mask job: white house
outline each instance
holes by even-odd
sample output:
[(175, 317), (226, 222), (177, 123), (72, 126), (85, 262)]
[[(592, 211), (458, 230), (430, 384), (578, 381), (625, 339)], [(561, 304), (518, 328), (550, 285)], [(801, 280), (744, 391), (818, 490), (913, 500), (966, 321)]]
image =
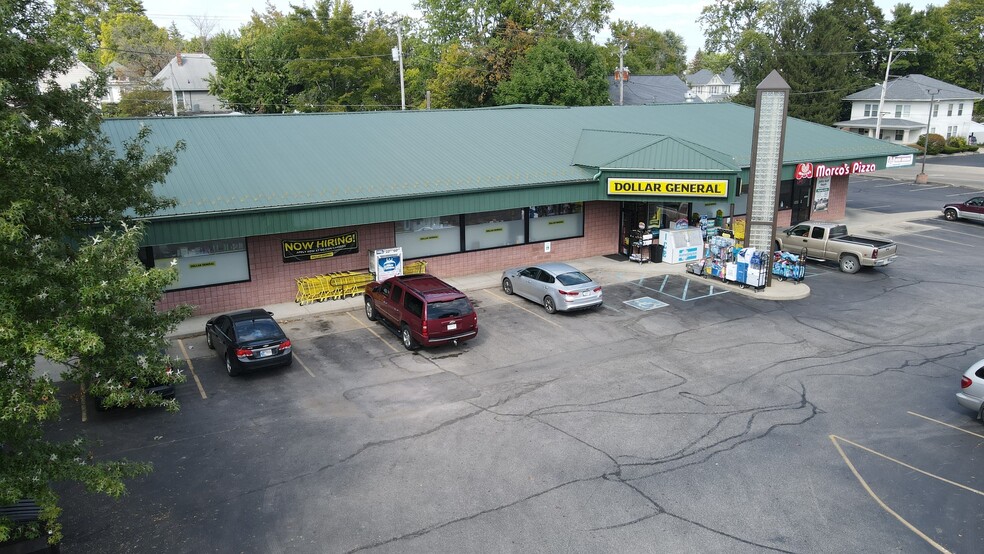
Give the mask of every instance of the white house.
[[(948, 138), (958, 136), (966, 138), (980, 126), (971, 120), (975, 101), (984, 100), (984, 96), (973, 91), (919, 74), (913, 74), (890, 81), (887, 85), (881, 111), (880, 139), (901, 144), (911, 144), (928, 131)], [(852, 102), (851, 120), (835, 123), (836, 127), (874, 138), (878, 122), (878, 115), (882, 88), (880, 84), (848, 96), (843, 99)]]
[(208, 93), (209, 84), (207, 80), (216, 74), (215, 63), (207, 54), (199, 53), (178, 53), (154, 78), (166, 90), (171, 91), (176, 111), (196, 113), (226, 113), (231, 111), (224, 107), (218, 98)]
[[(100, 104), (109, 103), (118, 103), (125, 93), (136, 87), (138, 83), (131, 78), (128, 69), (114, 61), (104, 70), (108, 73), (107, 92), (105, 96), (95, 103), (98, 108)], [(97, 73), (87, 65), (79, 60), (65, 72), (53, 76), (54, 80), (62, 90), (76, 89), (84, 80), (96, 77)], [(42, 81), (41, 85), (42, 90), (46, 87)]]
[(740, 92), (741, 83), (735, 76), (732, 69), (728, 68), (723, 72), (717, 75), (706, 68), (689, 75), (685, 75), (685, 80), (691, 91), (703, 102), (713, 102), (728, 101)]

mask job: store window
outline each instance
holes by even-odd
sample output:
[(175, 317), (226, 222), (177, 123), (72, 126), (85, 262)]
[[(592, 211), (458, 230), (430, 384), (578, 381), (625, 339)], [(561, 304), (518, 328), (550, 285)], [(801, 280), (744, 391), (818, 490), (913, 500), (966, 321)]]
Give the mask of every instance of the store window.
[(179, 279), (170, 285), (166, 290), (174, 290), (246, 281), (250, 280), (248, 257), (245, 238), (218, 240), (154, 246), (149, 249), (152, 257), (151, 265), (158, 268), (170, 268), (174, 260), (179, 272)]
[(779, 194), (779, 209), (789, 209), (792, 207), (793, 193), (793, 181), (783, 181), (780, 183)]
[(583, 236), (584, 222), (582, 202), (536, 206), (529, 208), (529, 242), (535, 242)]
[(523, 209), (510, 209), (469, 214), (465, 215), (465, 247), (467, 251), (471, 251), (512, 245), (523, 244), (526, 238), (525, 229), (525, 214)]
[(396, 245), (402, 248), (404, 258), (409, 259), (436, 255), (456, 253), (461, 252), (461, 216), (453, 215), (401, 221), (397, 222), (395, 235)]

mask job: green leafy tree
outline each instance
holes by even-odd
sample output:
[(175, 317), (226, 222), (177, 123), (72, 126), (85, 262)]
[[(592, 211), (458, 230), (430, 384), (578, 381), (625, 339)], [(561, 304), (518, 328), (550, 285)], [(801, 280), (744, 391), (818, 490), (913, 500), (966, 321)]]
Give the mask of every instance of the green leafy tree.
[(497, 104), (530, 104), (576, 106), (589, 105), (601, 105), (609, 103), (607, 73), (604, 65), (601, 47), (589, 43), (572, 40), (544, 39), (534, 46), (514, 66), (509, 80), (502, 82), (495, 94)]
[(103, 118), (124, 117), (165, 116), (172, 112), (172, 101), (170, 92), (162, 89), (158, 86), (149, 85), (143, 88), (137, 88), (124, 93), (119, 103), (115, 104), (107, 104), (103, 106), (102, 112)]
[(151, 77), (157, 74), (180, 50), (182, 45), (180, 40), (174, 41), (166, 29), (158, 27), (147, 17), (141, 14), (122, 13), (107, 19), (102, 23), (100, 37), (101, 52), (100, 57), (100, 66), (104, 67), (115, 61), (125, 67), (137, 76)]
[(94, 68), (99, 66), (100, 58), (99, 46), (103, 23), (120, 14), (138, 14), (142, 16), (145, 12), (141, 0), (54, 0), (55, 11), (50, 23), (50, 30), (53, 40), (66, 43), (75, 49), (79, 59)]
[(614, 69), (618, 64), (618, 51), (624, 44), (625, 50), (623, 62), (633, 75), (682, 75), (686, 70), (686, 47), (682, 37), (671, 30), (660, 32), (649, 27), (622, 20), (618, 20), (610, 26), (612, 38), (606, 43), (608, 47), (606, 66)]
[[(176, 410), (178, 405), (148, 394), (139, 386), (161, 376), (158, 353), (164, 337), (187, 309), (158, 314), (153, 308), (165, 285), (175, 278), (174, 270), (146, 270), (134, 255), (142, 231), (132, 218), (148, 216), (173, 202), (155, 195), (154, 185), (162, 182), (175, 161), (178, 147), (146, 156), (147, 130), (115, 152), (101, 133), (92, 100), (102, 96), (106, 83), (95, 80), (64, 91), (49, 76), (67, 70), (74, 62), (73, 47), (48, 31), (52, 12), (45, 0), (15, 0), (0, 14), (0, 186), (0, 352), (0, 505), (31, 497), (39, 503), (53, 542), (60, 538), (58, 498), (52, 488), (55, 482), (74, 481), (95, 492), (117, 497), (125, 492), (124, 480), (148, 472), (149, 465), (124, 461), (94, 461), (83, 439), (59, 443), (46, 438), (44, 428), (58, 421), (60, 405), (51, 379), (34, 375), (37, 355), (72, 366), (66, 375), (92, 392), (108, 394), (110, 404), (162, 405)], [(26, 530), (0, 519), (0, 540), (15, 538)]]
[(707, 52), (699, 48), (688, 66), (688, 73), (695, 73), (703, 69), (707, 69), (713, 73), (720, 74), (730, 67), (733, 62), (733, 58), (730, 54), (726, 53)]

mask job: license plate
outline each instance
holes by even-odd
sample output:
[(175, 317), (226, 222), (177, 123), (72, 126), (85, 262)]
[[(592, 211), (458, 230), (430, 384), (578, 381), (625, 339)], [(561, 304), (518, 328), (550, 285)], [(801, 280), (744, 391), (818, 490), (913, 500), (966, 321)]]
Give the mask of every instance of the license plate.
[(589, 296), (593, 296), (593, 291), (584, 291), (580, 294), (585, 297)]
[(456, 322), (449, 322), (447, 326), (447, 330), (456, 330), (457, 326)]
[(272, 349), (265, 349), (263, 350), (259, 350), (258, 353), (258, 357), (262, 358), (270, 356), (274, 353)]

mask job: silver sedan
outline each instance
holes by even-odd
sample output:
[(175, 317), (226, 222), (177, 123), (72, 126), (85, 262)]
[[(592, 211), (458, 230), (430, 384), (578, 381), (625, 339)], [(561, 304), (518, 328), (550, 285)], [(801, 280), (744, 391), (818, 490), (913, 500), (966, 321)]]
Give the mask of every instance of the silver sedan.
[(503, 290), (508, 295), (515, 294), (543, 305), (547, 313), (583, 309), (599, 306), (603, 303), (602, 287), (582, 272), (567, 264), (561, 263), (546, 263), (538, 265), (509, 269), (503, 272), (501, 281)]
[(981, 360), (970, 366), (963, 375), (961, 381), (961, 391), (956, 396), (959, 404), (964, 407), (974, 412), (976, 417), (980, 419), (984, 417), (984, 360)]

